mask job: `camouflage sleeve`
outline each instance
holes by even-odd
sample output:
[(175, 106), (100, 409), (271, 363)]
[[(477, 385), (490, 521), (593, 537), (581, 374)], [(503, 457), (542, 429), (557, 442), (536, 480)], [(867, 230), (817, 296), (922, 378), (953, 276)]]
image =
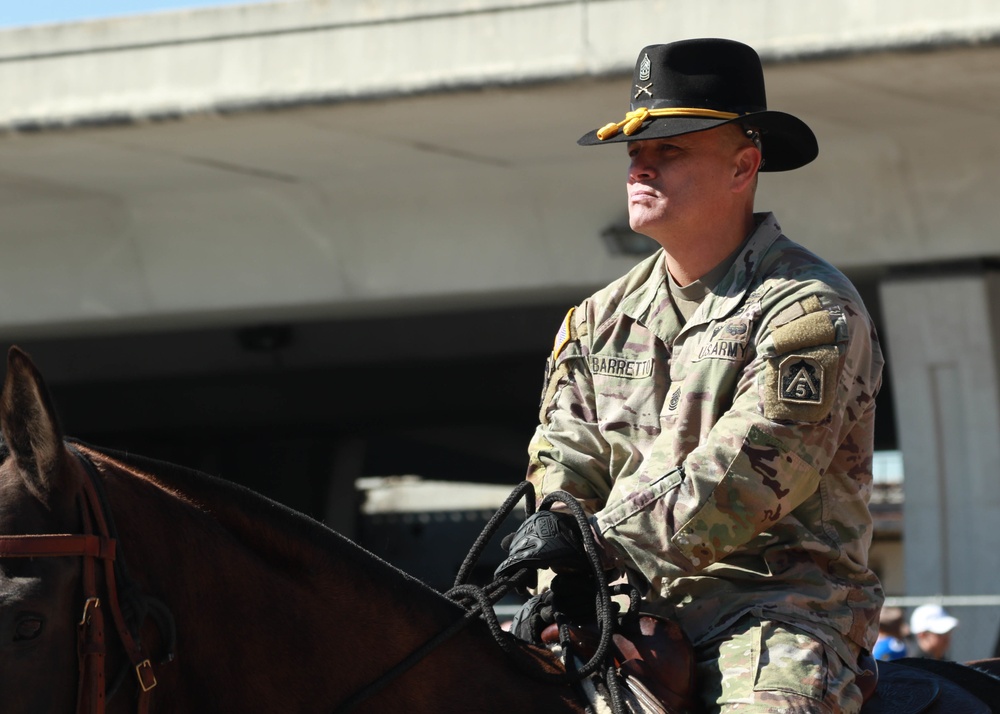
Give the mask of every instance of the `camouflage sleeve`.
[(552, 354), (547, 361), (545, 384), (540, 407), (539, 424), (529, 445), (529, 461), (527, 478), (535, 487), (536, 496), (540, 499), (556, 490), (565, 490), (579, 500), (588, 514), (596, 513), (604, 506), (611, 489), (608, 446), (599, 430), (591, 375), (586, 363), (585, 347), (581, 343), (581, 338), (586, 336), (587, 326), (583, 319), (585, 308), (569, 310), (557, 335)]
[[(633, 486), (615, 497), (596, 517), (602, 535), (651, 583), (697, 573), (737, 550), (795, 510), (820, 487), (821, 477), (839, 449), (854, 449), (859, 460), (865, 460), (865, 444), (851, 444), (854, 423), (871, 411), (880, 373), (881, 356), (873, 357), (872, 332), (865, 314), (832, 294), (821, 300), (815, 295), (798, 301), (775, 316), (767, 316), (757, 334), (755, 355), (745, 366), (732, 396), (731, 405), (679, 465), (669, 462), (658, 442), (675, 435), (661, 433)], [(685, 383), (685, 390), (711, 394), (711, 373), (700, 383)], [(832, 533), (821, 535), (837, 541), (846, 534)]]

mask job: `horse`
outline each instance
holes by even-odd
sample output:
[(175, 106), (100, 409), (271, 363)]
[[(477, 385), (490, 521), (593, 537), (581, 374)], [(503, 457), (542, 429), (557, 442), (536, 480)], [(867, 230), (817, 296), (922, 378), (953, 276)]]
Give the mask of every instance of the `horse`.
[[(387, 711), (579, 714), (588, 709), (574, 687), (531, 678), (496, 645), (494, 632), (460, 605), (317, 522), (238, 485), (179, 466), (100, 448), (65, 438), (41, 374), (23, 350), (11, 347), (0, 403), (0, 686), (5, 714), (108, 714), (184, 712), (382, 713)], [(547, 649), (518, 644), (528, 661), (541, 672), (558, 676), (564, 667)]]
[[(6, 447), (0, 467), (0, 534), (9, 534), (0, 545), (0, 690), (5, 714), (99, 712), (98, 705), (77, 709), (77, 698), (105, 699), (107, 713), (135, 712), (140, 700), (149, 712), (330, 713), (465, 614), (464, 608), (317, 522), (235, 484), (183, 468), (139, 458), (129, 459), (64, 438), (42, 377), (25, 353), (12, 347), (0, 404), (0, 427)], [(543, 712), (579, 714), (585, 709), (571, 688), (533, 681), (503, 654), (482, 622), (472, 622), (379, 692), (357, 705), (356, 712)], [(125, 638), (143, 644), (147, 656), (135, 663), (110, 625), (101, 691), (78, 680), (86, 668), (78, 663), (78, 630), (87, 618), (114, 607), (114, 591), (123, 589), (119, 573), (97, 579), (98, 593), (84, 597), (81, 584), (89, 557), (65, 554), (74, 541), (34, 541), (25, 538), (59, 533), (78, 538), (90, 532), (91, 551), (114, 549), (113, 563), (127, 563), (130, 590), (164, 603), (175, 626), (176, 642), (154, 616), (124, 623)], [(87, 516), (89, 470), (96, 472), (105, 504)], [(562, 667), (546, 649), (527, 648), (542, 670), (555, 673)], [(103, 510), (113, 518), (114, 545), (86, 520), (99, 521)], [(49, 557), (24, 555), (34, 549), (56, 551)]]

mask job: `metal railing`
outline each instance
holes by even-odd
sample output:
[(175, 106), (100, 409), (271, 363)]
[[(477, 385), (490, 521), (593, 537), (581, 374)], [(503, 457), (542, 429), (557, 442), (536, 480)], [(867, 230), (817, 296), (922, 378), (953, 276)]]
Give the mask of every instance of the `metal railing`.
[(1000, 606), (1000, 595), (924, 595), (920, 596), (886, 596), (884, 606), (914, 607), (926, 604), (937, 604), (943, 607), (967, 607), (990, 606)]

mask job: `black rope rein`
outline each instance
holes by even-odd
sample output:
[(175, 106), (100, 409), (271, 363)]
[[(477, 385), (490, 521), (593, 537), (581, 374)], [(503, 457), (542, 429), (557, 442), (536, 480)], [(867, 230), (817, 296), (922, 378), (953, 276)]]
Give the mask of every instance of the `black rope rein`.
[(572, 514), (578, 525), (582, 543), (597, 587), (595, 609), (600, 635), (597, 647), (589, 660), (577, 667), (572, 652), (568, 623), (559, 613), (555, 614), (567, 671), (554, 673), (543, 671), (526, 652), (521, 641), (502, 630), (492, 605), (512, 589), (521, 588), (534, 575), (528, 568), (522, 569), (507, 578), (501, 578), (482, 588), (465, 583), (470, 573), (503, 521), (523, 497), (526, 501), (525, 511), (528, 516), (535, 512), (535, 497), (533, 485), (528, 482), (521, 482), (489, 521), (460, 568), (453, 587), (446, 595), (460, 602), (474, 600), (495, 641), (529, 676), (547, 683), (566, 685), (578, 683), (603, 668), (600, 675), (609, 696), (614, 714), (624, 714), (628, 711), (624, 702), (616, 667), (610, 653), (616, 622), (617, 609), (611, 599), (613, 595), (628, 594), (630, 603), (627, 617), (637, 616), (638, 597), (628, 588), (612, 588), (608, 585), (595, 539), (585, 512), (577, 500), (565, 491), (553, 492), (544, 498), (537, 508), (545, 510), (559, 502)]
[[(606, 580), (595, 540), (585, 513), (577, 501), (566, 492), (558, 491), (545, 497), (538, 508), (545, 509), (558, 502), (564, 505), (577, 521), (583, 544), (598, 590), (595, 604), (600, 636), (598, 646), (589, 660), (578, 667), (574, 665), (568, 625), (560, 615), (556, 616), (567, 669), (562, 672), (546, 672), (528, 653), (522, 641), (504, 631), (492, 606), (513, 590), (523, 590), (535, 573), (526, 568), (482, 586), (466, 582), (485, 549), (522, 498), (526, 500), (525, 511), (528, 516), (535, 512), (535, 488), (528, 482), (522, 482), (513, 491), (487, 523), (460, 567), (453, 586), (445, 595), (465, 607), (466, 614), (429, 640), (371, 683), (354, 694), (336, 709), (337, 714), (349, 712), (361, 703), (383, 689), (396, 678), (414, 666), (436, 648), (456, 635), (478, 618), (484, 621), (494, 640), (523, 672), (535, 679), (549, 684), (570, 685), (578, 683), (601, 670), (600, 677), (608, 692), (614, 714), (627, 714), (615, 666), (610, 654), (617, 610), (610, 598), (625, 591), (620, 588), (611, 588)], [(636, 597), (630, 597), (629, 616), (636, 615), (637, 603)]]

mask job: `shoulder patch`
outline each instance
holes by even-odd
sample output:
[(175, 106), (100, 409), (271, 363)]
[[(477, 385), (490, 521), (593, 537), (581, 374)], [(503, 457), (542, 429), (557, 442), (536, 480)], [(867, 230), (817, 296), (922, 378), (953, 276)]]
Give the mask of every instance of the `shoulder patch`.
[(776, 354), (785, 354), (789, 352), (805, 348), (828, 344), (833, 344), (836, 340), (836, 333), (830, 315), (825, 310), (815, 311), (794, 319), (775, 329), (772, 333), (772, 339)]
[(764, 390), (764, 414), (768, 419), (806, 422), (818, 422), (825, 418), (831, 409), (836, 394), (837, 370), (839, 352), (835, 345), (825, 345), (800, 350), (768, 359)]
[(555, 338), (553, 348), (552, 359), (556, 360), (566, 344), (575, 338), (575, 332), (572, 320), (576, 308), (574, 307), (569, 309)]
[(822, 404), (824, 376), (823, 368), (815, 358), (798, 355), (790, 355), (780, 361), (778, 369), (778, 400), (782, 402), (804, 404)]

